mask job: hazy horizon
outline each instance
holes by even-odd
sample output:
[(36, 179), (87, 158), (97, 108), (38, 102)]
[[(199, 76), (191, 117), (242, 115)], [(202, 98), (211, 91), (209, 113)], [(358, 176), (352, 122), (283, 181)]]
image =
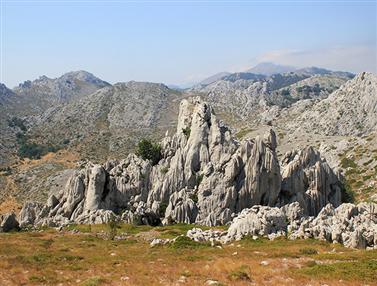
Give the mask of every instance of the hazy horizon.
[(85, 70), (111, 83), (131, 80), (157, 82), (181, 85), (199, 81), (218, 72), (235, 72), (244, 71), (261, 62), (270, 62), (298, 67), (315, 66), (329, 69), (354, 72), (367, 71), (376, 72), (376, 1), (238, 1), (234, 2), (226, 1), (107, 1), (5, 1), (1, 1), (1, 82), (11, 88), (26, 80), (32, 80), (44, 75), (54, 78), (73, 70)]

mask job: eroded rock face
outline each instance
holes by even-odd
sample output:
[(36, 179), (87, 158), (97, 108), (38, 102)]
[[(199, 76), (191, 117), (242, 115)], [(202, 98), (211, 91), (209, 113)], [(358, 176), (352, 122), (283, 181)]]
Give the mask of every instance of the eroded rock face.
[(228, 230), (227, 235), (228, 240), (238, 240), (245, 236), (252, 235), (261, 236), (268, 235), (274, 233), (285, 233), (287, 228), (287, 223), (285, 214), (283, 213), (281, 209), (275, 207), (261, 206), (257, 205), (249, 209), (244, 209), (232, 222)]
[(308, 217), (304, 219), (298, 228), (292, 229), (292, 232), (290, 236), (291, 239), (302, 238), (315, 238), (343, 244), (347, 247), (354, 248), (377, 248), (377, 204), (371, 203), (362, 203), (358, 205), (350, 204), (343, 204), (336, 208), (335, 208), (330, 204), (326, 205), (320, 212), (317, 217)]
[(10, 212), (12, 213), (8, 213), (0, 217), (0, 232), (8, 232), (14, 230), (19, 230), (19, 223), (14, 212)]
[(358, 205), (350, 204), (343, 204), (336, 208), (329, 204), (324, 207), (320, 212), (317, 217), (304, 215), (304, 211), (297, 201), (281, 208), (264, 206), (254, 206), (249, 209), (245, 209), (233, 219), (227, 231), (208, 230), (204, 231), (199, 228), (193, 228), (187, 232), (187, 236), (193, 240), (198, 241), (217, 241), (221, 243), (228, 243), (249, 236), (254, 239), (263, 236), (273, 239), (280, 236), (288, 237), (290, 239), (300, 239), (313, 238), (323, 240), (334, 243), (341, 243), (350, 248), (362, 248), (377, 249), (377, 204), (371, 203), (362, 203)]
[(293, 202), (298, 201), (308, 215), (317, 215), (323, 207), (330, 203), (336, 207), (341, 204), (342, 194), (342, 184), (337, 176), (329, 166), (326, 161), (322, 159), (318, 151), (311, 147), (308, 147), (302, 150), (290, 152), (286, 154), (282, 161), (283, 166), (282, 171), (282, 179), (281, 192), (279, 197), (281, 205)]
[(105, 223), (115, 215), (127, 222), (155, 224), (164, 223), (196, 223), (211, 226), (225, 224), (244, 209), (259, 205), (272, 207), (298, 201), (307, 214), (316, 214), (328, 201), (338, 206), (340, 197), (339, 181), (325, 161), (321, 159), (319, 153), (310, 148), (301, 152), (293, 153), (286, 158), (282, 175), (275, 150), (277, 145), (275, 133), (271, 130), (263, 136), (239, 142), (232, 136), (230, 130), (218, 120), (212, 108), (198, 97), (181, 101), (176, 133), (163, 139), (161, 143), (161, 160), (154, 166), (132, 154), (122, 161), (109, 161), (102, 165), (96, 165), (89, 163), (81, 170), (76, 171), (68, 181), (64, 190), (50, 197), (46, 205), (42, 209), (39, 205), (27, 204), (22, 211), (22, 224), (49, 225), (53, 226), (71, 223)]

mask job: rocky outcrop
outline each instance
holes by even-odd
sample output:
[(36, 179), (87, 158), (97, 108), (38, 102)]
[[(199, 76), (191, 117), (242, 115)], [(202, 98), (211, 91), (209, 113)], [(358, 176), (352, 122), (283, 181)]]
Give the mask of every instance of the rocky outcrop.
[(38, 205), (26, 204), (22, 212), (22, 225), (30, 224), (43, 225), (59, 225), (71, 223), (101, 223), (109, 221), (114, 215), (127, 222), (155, 224), (184, 223), (195, 223), (211, 226), (224, 224), (231, 221), (235, 215), (245, 209), (258, 205), (274, 207), (297, 201), (307, 214), (315, 214), (325, 205), (330, 202), (338, 206), (340, 202), (340, 182), (317, 151), (310, 148), (301, 152), (289, 154), (283, 164), (283, 177), (276, 153), (277, 141), (274, 131), (270, 130), (265, 135), (240, 142), (234, 139), (228, 127), (218, 120), (212, 108), (198, 97), (181, 101), (176, 134), (168, 135), (161, 141), (161, 160), (153, 167), (150, 162), (131, 154), (121, 161), (109, 161), (103, 165), (88, 164), (81, 170), (77, 170), (68, 181), (64, 189), (50, 197), (47, 204), (42, 208)]
[(228, 230), (227, 235), (227, 239), (234, 239), (238, 240), (245, 236), (251, 235), (252, 236), (261, 236), (268, 235), (274, 233), (284, 233), (287, 228), (287, 224), (286, 217), (282, 211), (278, 208), (274, 207), (258, 206), (254, 206), (249, 209), (245, 209), (233, 220)]
[(362, 248), (377, 249), (377, 204), (369, 203), (362, 203), (358, 205), (350, 204), (343, 204), (336, 208), (329, 204), (323, 208), (317, 217), (313, 216), (305, 216), (302, 209), (297, 202), (281, 207), (255, 206), (249, 209), (245, 209), (236, 217), (232, 221), (227, 231), (208, 230), (204, 231), (199, 228), (195, 228), (187, 232), (187, 236), (196, 241), (216, 241), (222, 243), (228, 243), (234, 240), (239, 240), (248, 236), (253, 237), (253, 239), (263, 236), (273, 239), (280, 236), (288, 237), (290, 239), (300, 239), (313, 238), (323, 240), (334, 243), (341, 243), (350, 248)]
[(39, 214), (43, 207), (43, 205), (39, 203), (35, 202), (26, 202), (23, 206), (23, 207), (19, 215), (19, 219), (20, 227), (22, 228), (26, 228), (34, 225)]
[(8, 213), (0, 217), (0, 232), (8, 232), (14, 230), (19, 230), (19, 223), (14, 212), (10, 213)]
[(323, 208), (317, 217), (307, 217), (303, 219), (299, 227), (292, 227), (291, 232), (290, 239), (303, 238), (315, 238), (336, 243), (343, 243), (346, 247), (357, 248), (377, 248), (377, 204), (371, 203), (362, 203), (358, 205), (350, 204), (343, 204), (336, 208), (335, 208), (330, 204)]
[(338, 177), (316, 150), (311, 147), (308, 147), (302, 150), (290, 152), (285, 155), (282, 161), (283, 168), (282, 173), (282, 181), (281, 192), (279, 197), (281, 206), (293, 202), (298, 201), (308, 215), (317, 215), (322, 208), (329, 203), (336, 207), (340, 205), (342, 197), (342, 184)]

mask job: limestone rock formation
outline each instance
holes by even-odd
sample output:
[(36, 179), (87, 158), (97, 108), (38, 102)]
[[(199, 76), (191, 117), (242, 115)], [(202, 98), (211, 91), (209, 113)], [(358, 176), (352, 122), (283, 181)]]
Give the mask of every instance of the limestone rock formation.
[(13, 212), (0, 216), (0, 232), (8, 232), (14, 230), (19, 230), (19, 222), (17, 221), (16, 214)]
[(323, 208), (317, 217), (308, 217), (303, 220), (298, 228), (294, 229), (291, 229), (292, 232), (290, 236), (291, 239), (302, 238), (315, 238), (325, 240), (336, 243), (342, 243), (347, 247), (356, 248), (377, 247), (377, 204), (371, 203), (360, 203), (359, 205), (349, 204), (343, 204), (336, 208), (329, 204)]
[(260, 206), (254, 206), (249, 209), (245, 209), (233, 220), (228, 230), (227, 237), (238, 240), (245, 236), (250, 235), (262, 236), (267, 235), (273, 233), (285, 233), (287, 227), (287, 223), (285, 214), (278, 208), (274, 207)]
[(255, 238), (263, 236), (273, 239), (280, 236), (284, 236), (290, 239), (309, 238), (314, 238), (335, 243), (341, 243), (350, 248), (364, 248), (377, 249), (377, 204), (369, 203), (360, 203), (359, 205), (349, 204), (342, 204), (338, 208), (334, 208), (331, 204), (326, 205), (316, 217), (312, 216), (305, 216), (302, 209), (297, 202), (281, 207), (255, 206), (249, 209), (245, 209), (236, 217), (232, 221), (227, 231), (222, 231), (210, 230), (204, 231), (199, 228), (193, 228), (187, 232), (187, 236), (193, 240), (198, 241), (216, 241), (222, 243), (228, 243), (234, 240), (239, 240), (248, 236)]
[(134, 223), (163, 224), (176, 223), (196, 223), (211, 226), (225, 224), (244, 209), (259, 205), (272, 207), (298, 201), (306, 214), (315, 214), (325, 205), (330, 202), (337, 206), (340, 202), (340, 182), (319, 154), (312, 149), (293, 154), (285, 160), (282, 176), (276, 153), (277, 140), (274, 131), (270, 130), (263, 136), (239, 142), (232, 135), (228, 127), (218, 120), (212, 108), (198, 97), (181, 101), (176, 133), (163, 139), (161, 143), (161, 160), (155, 165), (132, 154), (122, 161), (113, 160), (101, 165), (89, 163), (81, 170), (75, 171), (62, 191), (52, 195), (44, 207), (29, 203), (25, 205), (21, 213), (21, 225), (59, 225), (71, 223), (104, 223), (116, 216), (127, 222)]
[(291, 202), (298, 201), (308, 215), (317, 215), (322, 208), (329, 203), (336, 207), (340, 205), (342, 198), (342, 185), (338, 177), (316, 150), (311, 147), (308, 147), (300, 151), (293, 151), (286, 154), (282, 160), (283, 167), (282, 174), (282, 184), (280, 196), (281, 206)]

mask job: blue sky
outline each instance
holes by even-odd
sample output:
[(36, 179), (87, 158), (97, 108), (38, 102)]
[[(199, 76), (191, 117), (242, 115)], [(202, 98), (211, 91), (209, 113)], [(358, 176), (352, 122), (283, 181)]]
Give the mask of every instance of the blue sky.
[(132, 80), (180, 84), (192, 82), (221, 71), (242, 71), (259, 62), (267, 61), (298, 66), (314, 65), (335, 69), (357, 72), (364, 70), (376, 72), (376, 1), (277, 1), (185, 1), (75, 1), (69, 0), (54, 1), (1, 0), (2, 37), (1, 41), (2, 57), (1, 66), (3, 82), (11, 88), (26, 79), (34, 79), (42, 75), (55, 77), (72, 70), (86, 70), (111, 83)]

